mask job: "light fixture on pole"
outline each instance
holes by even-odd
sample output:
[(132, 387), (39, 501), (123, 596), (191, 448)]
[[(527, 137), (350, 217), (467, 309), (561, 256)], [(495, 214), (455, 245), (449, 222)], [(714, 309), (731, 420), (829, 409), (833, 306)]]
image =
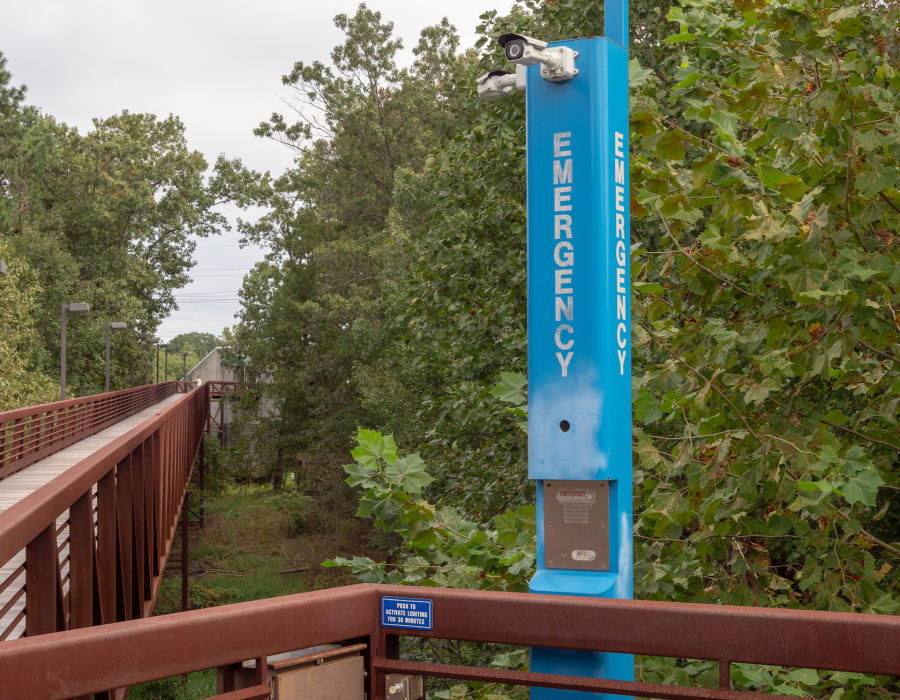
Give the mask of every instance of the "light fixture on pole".
[(106, 361), (105, 384), (105, 391), (108, 393), (110, 389), (110, 330), (119, 330), (127, 328), (126, 322), (120, 322), (108, 323), (106, 325)]
[(191, 352), (184, 352), (183, 355), (183, 377), (182, 381), (187, 381), (186, 376), (186, 358), (187, 356), (191, 356), (194, 354)]
[(86, 313), (90, 312), (90, 306), (86, 303), (81, 303), (67, 304), (63, 303), (61, 306), (61, 361), (60, 384), (60, 400), (66, 400), (66, 339), (67, 313)]

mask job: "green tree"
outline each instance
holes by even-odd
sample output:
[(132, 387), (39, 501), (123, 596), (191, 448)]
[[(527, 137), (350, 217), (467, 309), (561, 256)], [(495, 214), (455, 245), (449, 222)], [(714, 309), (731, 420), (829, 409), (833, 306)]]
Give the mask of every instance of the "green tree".
[[(228, 201), (244, 207), (251, 201), (260, 176), (221, 156), (211, 172), (201, 154), (187, 148), (184, 125), (174, 116), (159, 120), (153, 115), (124, 113), (94, 122), (94, 128), (85, 135), (24, 104), (24, 88), (14, 88), (0, 56), (0, 228), (7, 264), (29, 278), (21, 280), (28, 306), (17, 311), (29, 317), (29, 352), (22, 355), (24, 373), (34, 372), (36, 385), (59, 372), (60, 304), (76, 301), (90, 303), (93, 313), (71, 318), (67, 358), (70, 397), (99, 392), (103, 388), (105, 329), (106, 321), (126, 321), (131, 329), (153, 333), (161, 320), (176, 308), (173, 292), (188, 282), (196, 238), (218, 233), (229, 225), (215, 207)], [(112, 388), (128, 387), (132, 363), (141, 382), (143, 358), (134, 333), (115, 333), (111, 360)]]
[(283, 143), (296, 152), (296, 166), (274, 181), (264, 203), (270, 210), (256, 224), (241, 223), (244, 241), (266, 245), (272, 253), (244, 280), (241, 321), (229, 343), (237, 353), (247, 355), (252, 366), (268, 377), (264, 390), (279, 403), (279, 433), (281, 444), (295, 452), (313, 449), (337, 454), (331, 461), (337, 476), (342, 458), (334, 451), (346, 450), (356, 425), (372, 421), (355, 377), (363, 374), (375, 381), (385, 368), (379, 364), (397, 333), (393, 325), (402, 297), (398, 281), (384, 270), (403, 271), (402, 250), (387, 224), (393, 196), (395, 170), (400, 166), (422, 170), (430, 148), (452, 135), (455, 124), (465, 118), (459, 97), (449, 88), (447, 73), (461, 72), (467, 59), (458, 55), (456, 31), (446, 22), (423, 31), (410, 69), (397, 68), (396, 53), (403, 45), (380, 15), (361, 4), (355, 16), (338, 15), (334, 21), (347, 37), (332, 53), (333, 66), (297, 63), (283, 82), (294, 90), (297, 122), (275, 114), (256, 133)]

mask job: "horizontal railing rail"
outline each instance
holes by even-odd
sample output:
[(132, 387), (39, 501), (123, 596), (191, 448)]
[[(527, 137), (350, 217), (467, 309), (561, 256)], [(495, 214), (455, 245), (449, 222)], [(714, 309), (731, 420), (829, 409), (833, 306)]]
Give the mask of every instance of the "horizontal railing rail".
[[(228, 675), (243, 661), (257, 659), (257, 668), (264, 668), (266, 656), (322, 644), (365, 644), (366, 694), (375, 700), (385, 697), (385, 674), (398, 672), (465, 680), (670, 699), (765, 700), (773, 695), (730, 690), (729, 667), (734, 662), (900, 676), (900, 618), (892, 616), (523, 594), (361, 584), (353, 586), (170, 615), (0, 644), (0, 676), (10, 697), (64, 699), (212, 668), (221, 668), (228, 688)], [(720, 663), (720, 688), (712, 688), (619, 681), (400, 660), (398, 635), (706, 660)], [(382, 596), (426, 599), (432, 602), (432, 630), (400, 630), (380, 625), (380, 602)], [(254, 697), (266, 697), (265, 688), (253, 687)], [(218, 696), (235, 700), (238, 692)]]
[(239, 391), (244, 386), (244, 382), (234, 381), (210, 381), (210, 391), (213, 396), (220, 396), (224, 394), (233, 393)]
[(171, 381), (20, 409), (0, 413), (0, 481), (36, 462), (100, 431), (176, 393), (176, 383)]
[[(168, 402), (142, 423), (87, 456), (0, 513), (0, 646), (12, 644), (23, 629), (28, 638), (73, 629), (145, 617), (152, 612), (196, 459), (203, 459), (203, 439), (209, 408), (209, 387), (202, 387)], [(5, 697), (5, 676), (0, 684), (0, 697)], [(173, 395), (175, 382), (164, 387)]]

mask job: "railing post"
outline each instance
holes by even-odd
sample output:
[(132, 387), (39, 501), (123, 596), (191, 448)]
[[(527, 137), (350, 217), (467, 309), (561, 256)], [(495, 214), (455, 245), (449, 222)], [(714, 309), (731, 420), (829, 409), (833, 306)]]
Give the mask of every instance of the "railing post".
[(720, 689), (729, 690), (731, 689), (730, 662), (725, 660), (719, 660), (719, 685)]
[(66, 624), (62, 603), (56, 521), (52, 521), (26, 548), (26, 636), (31, 637), (65, 630)]
[(189, 540), (188, 536), (189, 522), (189, 501), (187, 491), (183, 499), (182, 514), (182, 568), (181, 605), (181, 611), (187, 611), (190, 609), (189, 593), (189, 561), (188, 557), (189, 549)]
[(199, 479), (200, 502), (199, 513), (199, 528), (203, 530), (205, 518), (205, 487), (204, 483), (205, 467), (205, 440), (201, 432), (200, 436)]
[(369, 688), (368, 697), (374, 700), (386, 697), (386, 673), (382, 670), (376, 669), (373, 674), (372, 665), (375, 660), (381, 658), (396, 660), (400, 658), (399, 635), (389, 635), (379, 632), (370, 635), (370, 652), (368, 670), (369, 674), (368, 678)]
[(89, 489), (69, 509), (69, 603), (70, 617), (69, 624), (71, 629), (83, 628), (92, 626), (94, 618), (93, 604), (94, 598), (93, 584), (94, 574), (94, 531), (92, 494)]

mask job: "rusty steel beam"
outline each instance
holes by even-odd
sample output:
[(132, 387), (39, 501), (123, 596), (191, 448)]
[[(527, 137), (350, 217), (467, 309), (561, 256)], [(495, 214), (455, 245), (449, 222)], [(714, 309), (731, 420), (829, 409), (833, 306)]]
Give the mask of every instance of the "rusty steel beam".
[(220, 695), (214, 696), (220, 700), (265, 700), (271, 696), (272, 690), (268, 685), (263, 684), (240, 690), (228, 692)]
[(797, 667), (900, 676), (900, 617), (879, 615), (680, 603), (602, 599), (582, 597), (392, 586), (380, 586), (381, 595), (425, 598), (433, 601), (433, 631), (403, 630), (404, 635), (533, 646), (539, 646), (733, 662), (769, 664)]
[(377, 626), (379, 587), (372, 585), (358, 585), (144, 619), (11, 641), (0, 645), (0, 676), (5, 696), (33, 700), (65, 699), (221, 666), (310, 646), (366, 636)]
[(383, 673), (397, 673), (489, 683), (589, 692), (598, 692), (618, 695), (675, 700), (787, 700), (793, 696), (727, 690), (723, 689), (622, 681), (574, 676), (528, 672), (398, 660), (379, 659), (374, 662), (374, 668)]

